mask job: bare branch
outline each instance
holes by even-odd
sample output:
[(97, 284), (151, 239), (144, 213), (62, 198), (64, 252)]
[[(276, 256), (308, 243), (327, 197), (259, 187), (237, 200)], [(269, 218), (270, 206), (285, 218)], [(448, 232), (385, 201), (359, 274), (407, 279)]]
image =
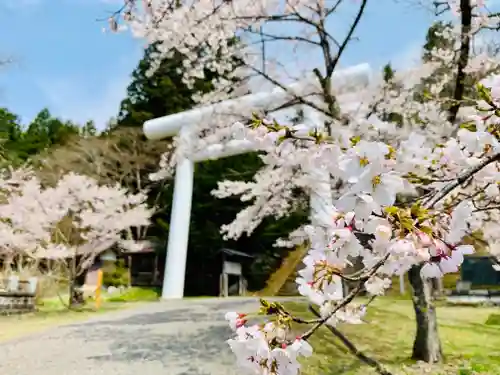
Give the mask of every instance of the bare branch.
[(362, 0), (360, 7), (347, 35), (342, 43), (336, 56), (330, 64), (329, 68), (326, 75), (327, 77), (331, 75), (337, 66), (340, 59), (348, 44), (351, 40), (354, 33), (361, 20), (365, 10), (368, 0)]
[(500, 160), (500, 152), (489, 157), (485, 158), (477, 165), (468, 169), (458, 176), (455, 181), (451, 182), (444, 186), (444, 188), (436, 192), (436, 194), (425, 202), (425, 206), (428, 208), (434, 207), (439, 201), (445, 197), (452, 191), (463, 183), (469, 179), (474, 175), (490, 164), (496, 162)]
[(302, 339), (306, 340), (323, 325), (338, 311), (354, 300), (354, 299), (361, 291), (365, 282), (375, 275), (379, 268), (383, 266), (391, 254), (388, 253), (374, 265), (370, 271), (360, 278), (360, 281), (356, 287), (345, 297), (340, 301), (337, 304), (328, 315), (324, 317), (317, 323), (301, 336)]

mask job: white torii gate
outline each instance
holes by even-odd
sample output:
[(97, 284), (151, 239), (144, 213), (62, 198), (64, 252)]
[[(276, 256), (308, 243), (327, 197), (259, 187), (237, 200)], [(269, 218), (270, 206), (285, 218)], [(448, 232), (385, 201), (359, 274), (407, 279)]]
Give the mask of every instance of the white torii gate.
[[(232, 140), (225, 144), (223, 148), (217, 155), (208, 154), (202, 152), (178, 161), (175, 173), (173, 201), (172, 205), (162, 292), (162, 299), (170, 299), (183, 298), (192, 200), (195, 162), (211, 159), (216, 159), (246, 153), (253, 151), (250, 142), (238, 140)], [(177, 135), (184, 136), (189, 136), (189, 131), (193, 124), (199, 123), (210, 116), (223, 113), (234, 113), (235, 108), (246, 109), (250, 108), (254, 111), (272, 108), (277, 108), (287, 103), (291, 98), (289, 91), (299, 95), (311, 93), (314, 89), (308, 81), (289, 86), (288, 92), (281, 89), (243, 96), (239, 98), (175, 114), (146, 121), (143, 126), (144, 135), (149, 139), (157, 140)], [(349, 92), (349, 87), (357, 88), (368, 85), (371, 77), (371, 71), (368, 64), (361, 64), (348, 69), (339, 71), (334, 74), (337, 87), (344, 88)], [(359, 105), (359, 92), (354, 92), (342, 94), (337, 99), (343, 110), (355, 110)], [(317, 193), (311, 196), (311, 210), (315, 211), (325, 204), (325, 199), (330, 199), (330, 186), (327, 181), (324, 185), (324, 194)], [(319, 127), (321, 122), (319, 114), (308, 107), (304, 107), (304, 123)]]

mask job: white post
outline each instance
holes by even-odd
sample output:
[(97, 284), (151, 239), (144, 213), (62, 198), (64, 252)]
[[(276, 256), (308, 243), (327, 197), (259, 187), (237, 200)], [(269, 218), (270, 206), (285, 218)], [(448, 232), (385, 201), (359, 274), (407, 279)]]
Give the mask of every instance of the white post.
[(175, 177), (175, 181), (168, 239), (167, 252), (162, 291), (162, 299), (168, 299), (183, 298), (184, 294), (185, 273), (187, 257), (192, 199), (194, 174), (194, 162), (186, 158), (177, 163)]
[(404, 274), (402, 274), (399, 276), (400, 288), (400, 293), (402, 296), (405, 292), (405, 278)]
[(225, 271), (223, 274), (223, 297), (228, 297), (229, 295), (229, 281), (228, 276), (229, 276)]
[[(311, 219), (314, 223), (316, 215), (321, 213), (327, 205), (331, 205), (333, 201), (331, 189), (330, 178), (328, 171), (319, 168), (315, 168), (308, 172), (315, 177), (314, 178), (317, 183), (311, 192), (310, 199)], [(318, 129), (319, 130), (323, 130), (324, 126), (322, 119), (315, 111), (310, 108), (304, 108), (304, 120), (305, 124)]]

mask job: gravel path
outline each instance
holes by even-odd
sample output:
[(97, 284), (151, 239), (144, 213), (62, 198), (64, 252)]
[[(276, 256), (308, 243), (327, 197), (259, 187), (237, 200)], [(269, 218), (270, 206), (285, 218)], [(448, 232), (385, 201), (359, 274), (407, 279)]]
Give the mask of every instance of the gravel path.
[(158, 375), (236, 375), (232, 354), (224, 341), (232, 335), (224, 319), (224, 312), (229, 311), (250, 311), (258, 306), (256, 299), (240, 298), (228, 300), (216, 299), (185, 300), (172, 302), (161, 302), (142, 306), (136, 309), (107, 314), (86, 322), (58, 327), (44, 333), (30, 336), (0, 344), (0, 374), (5, 375)]

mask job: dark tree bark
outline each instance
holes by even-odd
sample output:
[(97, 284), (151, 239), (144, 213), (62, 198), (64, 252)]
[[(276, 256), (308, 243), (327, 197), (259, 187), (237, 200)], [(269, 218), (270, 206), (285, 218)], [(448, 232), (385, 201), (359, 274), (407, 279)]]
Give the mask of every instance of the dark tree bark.
[(76, 255), (70, 260), (69, 275), (69, 297), (68, 304), (69, 308), (73, 308), (79, 305), (83, 305), (84, 303), (83, 292), (80, 290), (78, 290), (76, 281), (77, 277), (77, 264)]
[(429, 363), (434, 363), (441, 362), (443, 358), (442, 349), (438, 329), (436, 310), (432, 300), (432, 289), (429, 281), (423, 280), (420, 274), (421, 266), (415, 266), (410, 269), (408, 275), (412, 290), (412, 297), (416, 318), (416, 333), (413, 348), (412, 359), (423, 361)]
[(434, 278), (433, 278), (429, 280), (429, 281), (431, 288), (431, 293), (433, 300), (436, 300), (440, 298), (442, 294), (442, 279)]
[(470, 57), (471, 43), (471, 38), (470, 34), (472, 22), (472, 7), (471, 0), (460, 0), (461, 30), (461, 42), (457, 67), (457, 71), (455, 87), (453, 95), (454, 103), (449, 110), (448, 119), (451, 123), (455, 123), (464, 96), (466, 85), (465, 80), (467, 76), (466, 69)]
[(84, 301), (83, 292), (77, 288), (77, 286), (75, 280), (70, 280), (69, 285), (69, 308), (73, 308), (84, 304)]

